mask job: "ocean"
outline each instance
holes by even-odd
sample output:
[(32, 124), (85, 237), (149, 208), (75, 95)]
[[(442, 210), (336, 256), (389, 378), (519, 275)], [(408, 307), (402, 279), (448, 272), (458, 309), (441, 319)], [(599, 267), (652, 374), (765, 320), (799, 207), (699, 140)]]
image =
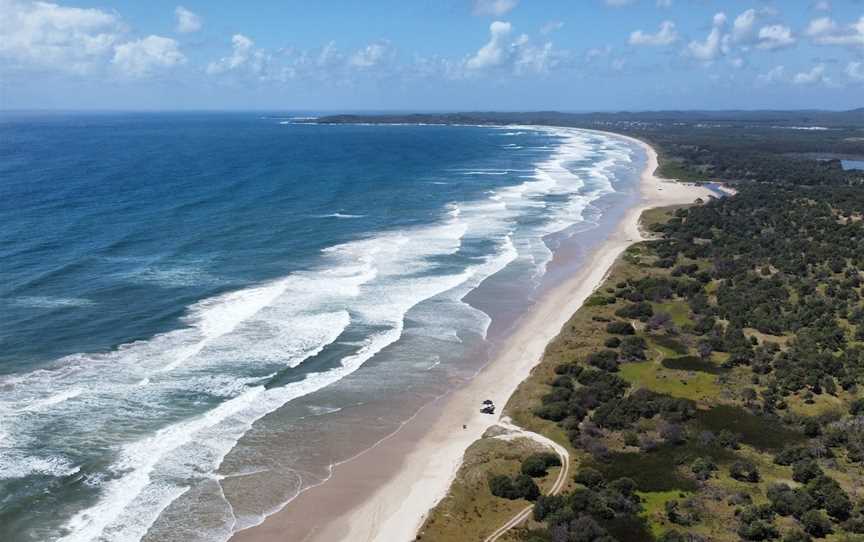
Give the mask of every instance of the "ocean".
[(388, 436), (422, 407), (480, 371), (493, 348), (539, 295), (580, 265), (635, 200), (645, 152), (625, 139), (595, 132), (543, 127), (317, 125), (307, 114), (235, 113), (2, 113), (0, 123), (0, 541), (225, 541), (237, 530), (259, 523), (304, 489), (326, 481), (333, 468)]

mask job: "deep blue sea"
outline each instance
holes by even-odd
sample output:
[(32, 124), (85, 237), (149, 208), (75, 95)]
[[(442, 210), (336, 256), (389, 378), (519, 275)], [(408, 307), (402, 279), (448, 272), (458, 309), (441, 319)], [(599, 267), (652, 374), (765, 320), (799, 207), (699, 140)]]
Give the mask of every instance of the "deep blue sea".
[(639, 149), (621, 138), (576, 130), (526, 127), (317, 125), (291, 115), (254, 113), (6, 114), (0, 115), (0, 541), (51, 541), (226, 540), (234, 530), (256, 524), (303, 489), (326, 479), (332, 466), (390, 433), (418, 408), (479, 370), (494, 332), (504, 333), (542, 287), (556, 248), (569, 239), (594, 238), (636, 197), (635, 180), (645, 158)]

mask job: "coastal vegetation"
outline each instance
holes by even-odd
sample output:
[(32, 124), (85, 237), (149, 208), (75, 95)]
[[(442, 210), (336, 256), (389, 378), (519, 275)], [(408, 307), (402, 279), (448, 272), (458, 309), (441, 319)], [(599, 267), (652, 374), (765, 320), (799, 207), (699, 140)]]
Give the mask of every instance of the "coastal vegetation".
[[(755, 156), (731, 158), (730, 145), (717, 144), (719, 160), (736, 182), (736, 195), (693, 206), (653, 210), (642, 217), (652, 239), (631, 246), (611, 270), (609, 276), (548, 347), (543, 360), (513, 396), (504, 411), (521, 427), (546, 435), (569, 449), (575, 474), (561, 495), (536, 497), (532, 518), (500, 539), (533, 541), (630, 540), (855, 540), (864, 538), (864, 233), (864, 189), (861, 176), (823, 163), (821, 173), (793, 162), (780, 168), (781, 154), (806, 149), (781, 142), (752, 145), (752, 151), (770, 153), (771, 176), (746, 163)], [(500, 525), (479, 513), (468, 522), (478, 541)], [(694, 167), (697, 158), (684, 158), (676, 167)], [(436, 537), (423, 530), (423, 540), (456, 540)], [(441, 521), (440, 512), (433, 510), (430, 521)], [(679, 152), (666, 142), (660, 150)], [(519, 461), (534, 463), (525, 452)]]
[[(549, 346), (542, 362), (504, 409), (520, 426), (546, 435), (571, 449), (580, 467), (565, 494), (549, 501), (539, 496), (534, 522), (509, 538), (539, 540), (659, 539), (664, 540), (806, 540), (826, 536), (854, 536), (864, 532), (858, 489), (863, 481), (859, 465), (864, 457), (864, 401), (860, 388), (864, 374), (864, 305), (861, 300), (864, 263), (864, 174), (842, 169), (839, 156), (864, 156), (864, 109), (846, 112), (677, 112), (584, 114), (540, 113), (466, 113), (439, 115), (365, 117), (363, 121), (481, 124), (530, 124), (583, 127), (619, 132), (649, 141), (660, 153), (660, 175), (681, 180), (734, 182), (738, 195), (691, 207), (649, 210), (642, 218), (655, 239), (631, 246), (603, 284)], [(639, 497), (631, 510), (600, 513), (579, 507), (580, 496), (610, 484), (632, 484)], [(622, 537), (615, 525), (624, 517), (645, 524)], [(354, 122), (349, 116), (324, 118), (320, 122)]]

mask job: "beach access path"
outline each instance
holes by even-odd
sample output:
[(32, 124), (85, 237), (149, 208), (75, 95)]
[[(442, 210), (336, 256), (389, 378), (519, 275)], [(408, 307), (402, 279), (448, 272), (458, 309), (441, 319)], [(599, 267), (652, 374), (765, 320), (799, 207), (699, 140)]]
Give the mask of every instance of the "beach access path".
[[(570, 455), (567, 449), (543, 435), (526, 430), (516, 425), (507, 417), (502, 417), (497, 426), (506, 429), (508, 433), (493, 438), (508, 440), (515, 438), (527, 438), (553, 449), (559, 457), (561, 464), (561, 468), (555, 481), (547, 494), (556, 496), (565, 486), (569, 477), (570, 467)], [(484, 542), (495, 542), (508, 531), (520, 524), (531, 515), (535, 505), (531, 504), (525, 508), (486, 538)]]

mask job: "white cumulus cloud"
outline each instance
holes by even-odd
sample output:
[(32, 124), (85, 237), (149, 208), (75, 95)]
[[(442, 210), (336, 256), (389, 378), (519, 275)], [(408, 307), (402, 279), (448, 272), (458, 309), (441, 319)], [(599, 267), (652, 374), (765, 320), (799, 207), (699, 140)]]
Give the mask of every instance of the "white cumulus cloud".
[(512, 29), (512, 25), (508, 22), (496, 21), (490, 24), (490, 40), (473, 55), (467, 62), (467, 68), (477, 70), (491, 68), (503, 65), (507, 61), (510, 50), (508, 39)]
[(474, 54), (468, 57), (464, 64), (466, 71), (474, 73), (497, 70), (501, 72), (507, 72), (517, 75), (533, 73), (544, 73), (559, 64), (560, 59), (554, 50), (550, 42), (540, 45), (533, 44), (528, 36), (524, 34), (515, 37), (511, 36), (513, 28), (509, 22), (495, 21), (490, 26), (490, 40)]
[(721, 12), (714, 15), (712, 28), (709, 34), (704, 41), (692, 41), (688, 44), (686, 52), (687, 55), (697, 60), (708, 62), (715, 60), (721, 56), (724, 52), (723, 35), (722, 31), (726, 21), (726, 15)]
[(825, 68), (824, 64), (818, 64), (808, 71), (800, 72), (794, 75), (793, 82), (797, 85), (812, 85), (822, 83), (829, 84), (829, 80), (825, 74)]
[(203, 25), (201, 18), (198, 15), (182, 6), (177, 6), (175, 9), (175, 16), (177, 20), (175, 30), (180, 33), (190, 33), (199, 31)]
[(232, 36), (232, 54), (213, 62), (209, 63), (206, 70), (208, 74), (215, 75), (220, 74), (237, 69), (246, 65), (253, 57), (261, 55), (263, 53), (254, 50), (254, 42), (249, 38), (241, 34), (236, 34)]
[(629, 44), (634, 45), (663, 46), (673, 44), (678, 38), (675, 23), (667, 20), (662, 22), (657, 33), (653, 34), (648, 33), (638, 30), (632, 32), (629, 38)]
[(31, 69), (44, 69), (83, 74), (101, 65), (127, 29), (117, 15), (100, 10), (61, 6), (50, 2), (35, 2), (12, 0), (0, 0), (0, 59), (16, 68)]
[(733, 22), (731, 35), (734, 42), (747, 42), (753, 40), (756, 34), (756, 27), (758, 16), (756, 10), (751, 8), (738, 15)]
[(379, 65), (392, 56), (392, 49), (389, 42), (385, 41), (380, 41), (368, 45), (364, 48), (357, 51), (351, 56), (349, 62), (352, 66), (365, 69), (372, 68)]
[(796, 40), (793, 36), (790, 28), (786, 26), (778, 24), (764, 27), (759, 30), (757, 47), (768, 50), (775, 50), (789, 47), (795, 44)]
[(173, 39), (154, 35), (151, 35), (141, 39), (121, 44), (115, 47), (115, 51), (112, 61), (124, 74), (134, 77), (143, 77), (151, 74), (156, 70), (184, 64), (187, 60), (180, 50), (177, 42)]
[(834, 20), (829, 17), (823, 17), (811, 20), (805, 32), (807, 36), (811, 38), (813, 42), (819, 45), (832, 45), (864, 48), (864, 16), (861, 16), (857, 21), (848, 25), (838, 25)]

